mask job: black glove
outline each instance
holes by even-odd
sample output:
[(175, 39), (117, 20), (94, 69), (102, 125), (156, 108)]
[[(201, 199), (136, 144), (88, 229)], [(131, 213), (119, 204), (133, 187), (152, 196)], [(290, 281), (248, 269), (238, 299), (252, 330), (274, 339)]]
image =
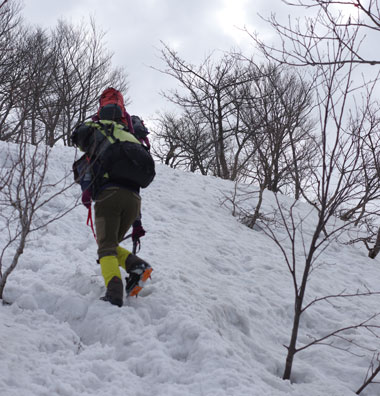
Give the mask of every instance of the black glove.
[(141, 220), (137, 220), (133, 223), (132, 238), (133, 242), (139, 242), (139, 239), (144, 236), (146, 232), (145, 231), (142, 225)]

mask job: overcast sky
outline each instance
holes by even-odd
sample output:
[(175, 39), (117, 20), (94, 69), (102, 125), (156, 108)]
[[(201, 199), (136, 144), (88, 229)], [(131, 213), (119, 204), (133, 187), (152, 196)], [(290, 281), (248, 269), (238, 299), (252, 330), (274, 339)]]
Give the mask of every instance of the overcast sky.
[(106, 39), (110, 49), (114, 52), (113, 65), (124, 67), (129, 76), (131, 103), (128, 109), (129, 113), (141, 115), (145, 119), (153, 118), (156, 112), (164, 110), (170, 105), (159, 95), (159, 91), (173, 86), (174, 80), (151, 69), (150, 65), (162, 69), (163, 65), (158, 56), (162, 40), (177, 51), (181, 57), (190, 62), (198, 64), (213, 50), (228, 50), (234, 47), (241, 47), (246, 54), (252, 53), (253, 49), (252, 41), (247, 34), (239, 30), (245, 26), (251, 31), (256, 30), (270, 39), (268, 28), (258, 17), (258, 13), (267, 16), (272, 12), (287, 14), (292, 10), (284, 6), (280, 0), (107, 0), (66, 0), (62, 1), (46, 0), (24, 0), (23, 16), (26, 22), (47, 28), (54, 27), (59, 17), (74, 22), (87, 21), (90, 15), (94, 17), (98, 27), (107, 32)]

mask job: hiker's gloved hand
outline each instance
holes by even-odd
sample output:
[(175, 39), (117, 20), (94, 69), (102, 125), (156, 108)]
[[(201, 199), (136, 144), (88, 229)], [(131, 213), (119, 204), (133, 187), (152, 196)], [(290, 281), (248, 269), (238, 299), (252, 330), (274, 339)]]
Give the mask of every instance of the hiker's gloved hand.
[(90, 190), (87, 190), (87, 189), (82, 192), (82, 202), (84, 206), (88, 209), (91, 207), (91, 202), (92, 198)]
[(132, 236), (132, 240), (135, 241), (139, 241), (140, 238), (144, 236), (146, 232), (142, 226), (141, 220), (136, 220), (133, 224)]

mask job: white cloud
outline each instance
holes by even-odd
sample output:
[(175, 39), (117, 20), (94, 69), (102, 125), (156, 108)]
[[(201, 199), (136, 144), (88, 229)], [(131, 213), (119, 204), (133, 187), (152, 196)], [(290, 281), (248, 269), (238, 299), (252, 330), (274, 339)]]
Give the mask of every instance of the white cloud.
[[(24, 0), (25, 7), (23, 13), (26, 21), (41, 25), (46, 28), (54, 26), (57, 20), (62, 17), (78, 24), (93, 15), (98, 27), (107, 32), (106, 41), (114, 56), (115, 65), (124, 67), (129, 75), (133, 110), (140, 114), (151, 115), (168, 105), (159, 95), (159, 91), (171, 86), (175, 83), (148, 66), (163, 67), (158, 55), (158, 48), (161, 48), (161, 40), (177, 51), (181, 57), (194, 64), (198, 64), (213, 50), (228, 50), (237, 45), (252, 50), (249, 35), (238, 29), (247, 26), (251, 31), (258, 20), (256, 15), (262, 5), (268, 2), (241, 0), (127, 0), (112, 0), (106, 4), (100, 0), (66, 0), (62, 2), (47, 0)], [(269, 0), (274, 4), (279, 0)]]
[(237, 45), (247, 40), (247, 34), (241, 30), (245, 27), (250, 30), (253, 30), (253, 27), (249, 20), (250, 15), (247, 11), (247, 6), (250, 0), (223, 0), (223, 7), (217, 13), (217, 19), (220, 26), (226, 35), (230, 36), (234, 40)]

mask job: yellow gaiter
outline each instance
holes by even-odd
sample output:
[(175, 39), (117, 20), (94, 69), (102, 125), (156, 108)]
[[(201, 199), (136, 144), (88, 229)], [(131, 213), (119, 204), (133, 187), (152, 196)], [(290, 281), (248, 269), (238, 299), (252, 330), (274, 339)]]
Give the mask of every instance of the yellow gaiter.
[(110, 280), (115, 276), (116, 276), (121, 279), (121, 275), (119, 267), (119, 262), (117, 257), (115, 256), (105, 256), (99, 259), (100, 263), (102, 275), (103, 275), (106, 287), (107, 287)]
[(119, 265), (120, 266), (125, 270), (126, 269), (125, 262), (127, 258), (131, 253), (131, 252), (119, 246), (116, 248), (117, 252), (117, 257)]

